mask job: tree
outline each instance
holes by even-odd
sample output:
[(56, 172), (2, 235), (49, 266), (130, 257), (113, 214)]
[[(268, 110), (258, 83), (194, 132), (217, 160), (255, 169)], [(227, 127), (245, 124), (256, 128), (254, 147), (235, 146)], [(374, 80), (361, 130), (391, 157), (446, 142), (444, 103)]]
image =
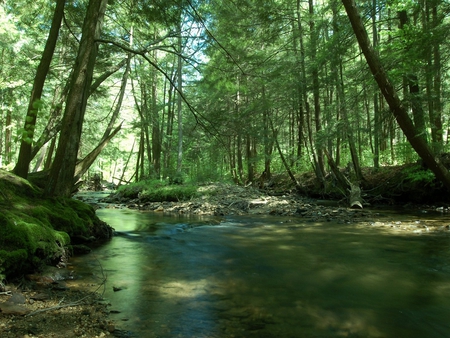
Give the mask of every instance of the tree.
[(24, 129), (22, 133), (20, 151), (18, 160), (14, 169), (14, 173), (24, 178), (27, 178), (30, 163), (32, 159), (32, 145), (38, 112), (40, 108), (41, 102), (40, 102), (46, 78), (57, 42), (59, 30), (64, 13), (65, 0), (57, 0), (52, 22), (49, 34), (36, 74), (25, 120)]
[(66, 196), (67, 197), (71, 195), (74, 182), (74, 176), (84, 117), (96, 59), (98, 50), (98, 39), (100, 35), (103, 20), (107, 4), (107, 0), (90, 0), (87, 9), (82, 31), (82, 35), (76, 60), (71, 80), (70, 88), (67, 99), (58, 146), (51, 170), (46, 191), (48, 195)]
[(388, 78), (384, 68), (377, 54), (371, 44), (366, 30), (354, 0), (342, 0), (360, 47), (366, 59), (368, 65), (383, 95), (400, 127), (411, 145), (427, 166), (444, 185), (450, 191), (450, 174), (443, 164), (437, 161), (432, 151), (422, 136), (417, 131), (405, 108), (396, 92), (395, 88)]

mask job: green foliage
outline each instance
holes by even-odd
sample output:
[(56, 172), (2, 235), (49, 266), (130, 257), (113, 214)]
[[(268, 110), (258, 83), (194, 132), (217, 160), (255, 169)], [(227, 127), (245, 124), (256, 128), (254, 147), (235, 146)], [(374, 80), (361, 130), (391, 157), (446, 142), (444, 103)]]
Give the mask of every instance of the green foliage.
[(32, 105), (33, 106), (33, 110), (30, 111), (30, 115), (36, 115), (40, 109), (42, 109), (44, 106), (44, 101), (40, 99), (38, 99), (34, 101)]
[(118, 194), (126, 198), (138, 198), (142, 201), (147, 202), (176, 201), (183, 201), (188, 200), (197, 195), (197, 186), (188, 184), (177, 184), (173, 185), (169, 182), (164, 180), (147, 180), (138, 182), (129, 185), (120, 187), (118, 190)]
[(196, 196), (197, 192), (197, 187), (190, 185), (171, 185), (153, 189), (147, 189), (142, 191), (140, 198), (143, 201), (155, 202), (164, 201), (171, 201), (175, 202), (180, 201), (185, 201), (190, 199)]
[(429, 169), (425, 169), (421, 166), (417, 164), (418, 165), (411, 166), (404, 169), (403, 168), (403, 172), (405, 175), (406, 179), (413, 183), (428, 184), (434, 184), (435, 180), (435, 176)]
[(6, 275), (6, 273), (13, 274), (20, 272), (25, 266), (28, 255), (25, 249), (20, 249), (12, 251), (8, 251), (6, 250), (0, 249), (0, 282)]
[(120, 186), (117, 191), (118, 194), (123, 197), (128, 199), (131, 198), (138, 198), (139, 194), (145, 189), (150, 186), (154, 188), (157, 188), (164, 185), (164, 181), (156, 180), (145, 180), (137, 182), (124, 186)]

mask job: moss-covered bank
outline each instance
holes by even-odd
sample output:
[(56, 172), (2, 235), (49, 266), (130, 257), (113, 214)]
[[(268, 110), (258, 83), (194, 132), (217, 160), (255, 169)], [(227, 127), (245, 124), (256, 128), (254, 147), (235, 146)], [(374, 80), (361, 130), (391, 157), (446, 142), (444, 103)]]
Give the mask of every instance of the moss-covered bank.
[(19, 275), (28, 271), (38, 269), (45, 264), (56, 264), (67, 255), (71, 248), (71, 239), (84, 239), (98, 240), (110, 238), (112, 234), (112, 229), (97, 217), (93, 208), (85, 203), (72, 199), (48, 199), (44, 198), (40, 189), (29, 182), (6, 171), (0, 169), (0, 278)]

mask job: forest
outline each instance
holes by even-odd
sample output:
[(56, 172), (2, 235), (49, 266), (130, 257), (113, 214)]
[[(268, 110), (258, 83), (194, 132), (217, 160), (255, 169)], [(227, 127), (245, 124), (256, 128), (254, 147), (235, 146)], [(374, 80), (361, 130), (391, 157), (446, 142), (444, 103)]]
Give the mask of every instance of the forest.
[(352, 174), (348, 176), (357, 185), (365, 180), (364, 167), (376, 170), (418, 162), (429, 170), (414, 174), (450, 189), (450, 178), (445, 163), (450, 138), (447, 99), (449, 91), (449, 2), (438, 0), (412, 1), (350, 1), (278, 0), (264, 1), (126, 0), (52, 1), (4, 0), (0, 7), (0, 74), (0, 167), (24, 178), (40, 172), (47, 178), (45, 193), (49, 196), (70, 196), (79, 180), (96, 175), (117, 185), (151, 179), (191, 182), (227, 181), (242, 185), (268, 183), (274, 174), (285, 174), (298, 186), (298, 174), (309, 172), (322, 184), (331, 173), (341, 185), (351, 183), (338, 174), (345, 168)]
[[(411, 337), (449, 336), (448, 244), (450, 191), (450, 1), (436, 0), (0, 0), (0, 337), (93, 337), (171, 336), (258, 337), (311, 336)], [(120, 328), (127, 326), (145, 333), (133, 336)], [(107, 298), (96, 296), (102, 286)]]

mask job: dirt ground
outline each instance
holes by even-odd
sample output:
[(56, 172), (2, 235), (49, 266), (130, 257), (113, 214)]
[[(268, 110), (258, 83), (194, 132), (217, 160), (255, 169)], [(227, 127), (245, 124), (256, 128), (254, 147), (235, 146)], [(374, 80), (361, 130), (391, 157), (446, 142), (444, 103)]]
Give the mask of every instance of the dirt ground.
[[(114, 323), (108, 319), (109, 311), (109, 304), (102, 296), (102, 284), (86, 284), (82, 281), (71, 279), (61, 280), (60, 273), (55, 273), (55, 269), (49, 268), (50, 272), (27, 276), (21, 281), (15, 284), (1, 285), (0, 292), (0, 338), (17, 338), (88, 337), (92, 338), (109, 337), (126, 337), (127, 335), (118, 329)], [(67, 276), (63, 278), (70, 278), (70, 269), (62, 269)]]

